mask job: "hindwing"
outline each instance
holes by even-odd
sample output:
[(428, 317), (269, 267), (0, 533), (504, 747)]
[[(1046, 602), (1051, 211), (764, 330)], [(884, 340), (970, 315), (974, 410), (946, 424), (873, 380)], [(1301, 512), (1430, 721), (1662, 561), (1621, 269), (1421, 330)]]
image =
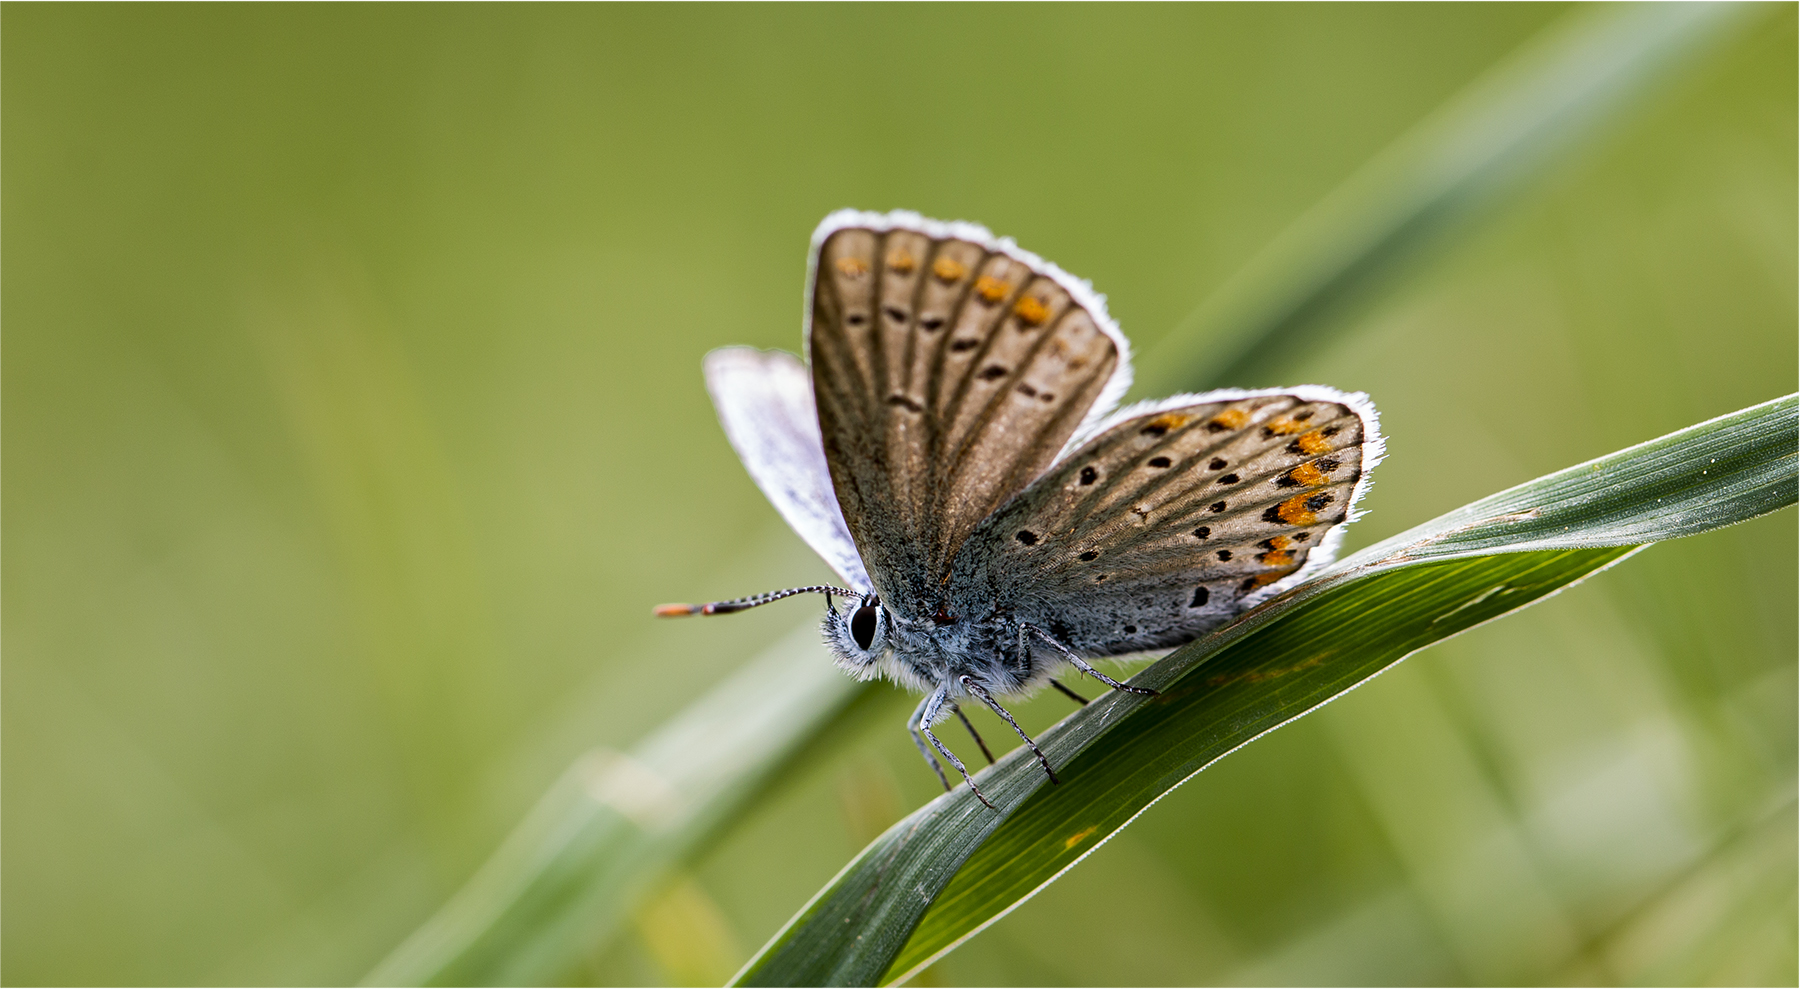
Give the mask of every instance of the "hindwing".
[(952, 605), (968, 612), (985, 608), (1048, 628), (1083, 655), (1115, 655), (1181, 644), (1225, 622), (1256, 600), (1290, 585), (1329, 561), (1382, 449), (1373, 408), (1363, 396), (1312, 386), (1261, 392), (1228, 391), (1178, 397), (1124, 410), (976, 529), (956, 555), (951, 582)]

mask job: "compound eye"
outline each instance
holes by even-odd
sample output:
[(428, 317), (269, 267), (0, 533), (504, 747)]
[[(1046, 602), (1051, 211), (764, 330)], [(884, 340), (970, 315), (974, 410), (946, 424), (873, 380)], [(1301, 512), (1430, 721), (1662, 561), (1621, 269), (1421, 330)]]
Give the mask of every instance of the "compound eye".
[(852, 617), (850, 624), (850, 630), (853, 638), (858, 647), (866, 651), (870, 648), (877, 630), (879, 605), (866, 605), (859, 608)]

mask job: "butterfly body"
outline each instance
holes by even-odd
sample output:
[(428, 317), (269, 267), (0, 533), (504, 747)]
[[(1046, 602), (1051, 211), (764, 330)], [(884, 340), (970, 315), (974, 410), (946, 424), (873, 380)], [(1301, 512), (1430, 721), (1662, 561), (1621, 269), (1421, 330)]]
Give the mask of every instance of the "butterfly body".
[[(828, 608), (822, 631), (840, 666), (861, 679), (881, 676), (926, 695), (907, 727), (941, 777), (933, 748), (960, 771), (964, 766), (929, 729), (970, 696), (1013, 723), (995, 696), (1033, 690), (1068, 666), (1125, 690), (1086, 660), (1170, 648), (1210, 631), (1328, 562), (1381, 450), (1374, 411), (1364, 397), (1317, 386), (1183, 395), (1112, 411), (1130, 383), (1129, 346), (1088, 284), (976, 226), (929, 221), (911, 213), (843, 213), (828, 217), (815, 234), (808, 283), (807, 363), (781, 353), (731, 347), (707, 355), (707, 381), (728, 436), (757, 482), (788, 521), (849, 583), (850, 608)], [(773, 596), (707, 606), (708, 613), (759, 604)]]

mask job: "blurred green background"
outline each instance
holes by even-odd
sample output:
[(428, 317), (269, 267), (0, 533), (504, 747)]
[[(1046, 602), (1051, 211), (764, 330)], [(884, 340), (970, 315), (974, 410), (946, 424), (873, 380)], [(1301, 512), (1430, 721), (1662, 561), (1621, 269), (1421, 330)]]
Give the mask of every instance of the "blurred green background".
[[(826, 576), (749, 482), (711, 416), (698, 359), (724, 343), (797, 348), (806, 235), (823, 214), (845, 205), (975, 219), (1095, 282), (1142, 353), (1293, 220), (1399, 135), (1570, 9), (1559, 6), (13, 6), (0, 11), (4, 509), (1, 878), (5, 983), (338, 983), (358, 980), (466, 879), (563, 768), (593, 746), (625, 747), (815, 610), (797, 603), (715, 622), (653, 623), (652, 603), (732, 596)], [(1796, 525), (1791, 512), (1653, 550), (1541, 607), (1436, 648), (1180, 788), (1065, 878), (925, 974), (939, 984), (1766, 982), (1796, 981)], [(1772, 5), (1498, 208), (1331, 313), (1331, 332), (1265, 384), (1317, 381), (1373, 394), (1391, 442), (1353, 548), (1516, 482), (1793, 390), (1796, 382), (1796, 7)], [(820, 744), (567, 981), (692, 984), (725, 978), (866, 841), (937, 788), (900, 727), (911, 700), (886, 687), (852, 724)], [(1054, 694), (1021, 707), (1037, 730), (1068, 711)]]

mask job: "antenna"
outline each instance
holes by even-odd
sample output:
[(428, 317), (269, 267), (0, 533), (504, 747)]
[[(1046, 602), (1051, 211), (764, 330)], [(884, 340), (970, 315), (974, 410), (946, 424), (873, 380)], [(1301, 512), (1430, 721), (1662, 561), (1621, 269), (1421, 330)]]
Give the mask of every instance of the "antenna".
[(800, 594), (815, 593), (824, 594), (827, 599), (827, 607), (831, 608), (831, 597), (835, 595), (850, 599), (864, 597), (859, 592), (830, 585), (812, 585), (769, 592), (733, 600), (697, 604), (672, 603), (655, 606), (653, 613), (658, 617), (680, 617), (694, 615), (726, 614), (745, 610)]

